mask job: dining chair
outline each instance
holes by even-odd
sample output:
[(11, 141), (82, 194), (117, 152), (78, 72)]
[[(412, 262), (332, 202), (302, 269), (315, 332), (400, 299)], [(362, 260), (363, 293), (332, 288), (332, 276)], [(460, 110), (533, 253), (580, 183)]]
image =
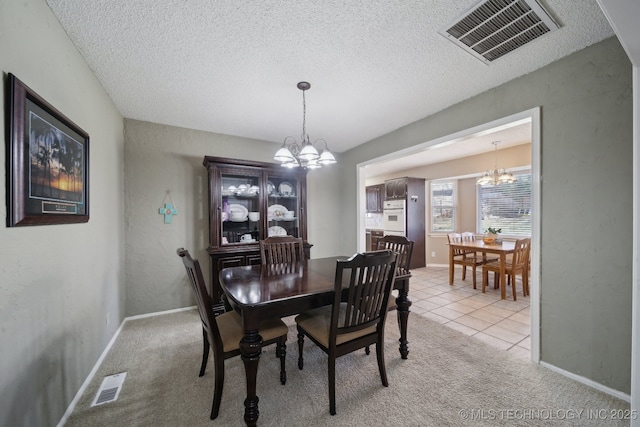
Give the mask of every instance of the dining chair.
[[(513, 254), (511, 259), (505, 259), (505, 270), (508, 280), (507, 285), (511, 283), (513, 296), (513, 300), (516, 301), (516, 275), (520, 274), (522, 279), (523, 295), (525, 296), (529, 295), (528, 281), (531, 240), (530, 238), (516, 240)], [(483, 266), (483, 271), (482, 292), (485, 293), (485, 288), (488, 282), (488, 274), (490, 271), (494, 272), (494, 287), (505, 286), (500, 283), (500, 263), (488, 263)]]
[[(462, 265), (462, 280), (466, 280), (466, 271), (467, 267), (471, 267), (473, 288), (476, 289), (476, 267), (484, 264), (486, 259), (481, 255), (472, 250), (453, 248), (453, 266), (455, 269), (455, 265)], [(448, 233), (447, 235), (449, 244), (463, 242), (461, 233)]]
[[(414, 242), (403, 236), (386, 235), (379, 239), (377, 245), (377, 250), (390, 250), (397, 254), (396, 263), (396, 269), (394, 287), (396, 282), (409, 282), (409, 278), (411, 277), (410, 266)], [(396, 299), (392, 293), (388, 302), (388, 310), (394, 310), (398, 308)], [(399, 286), (404, 292), (408, 292), (408, 286)], [(366, 355), (370, 354), (369, 345), (365, 349)], [(398, 323), (402, 320), (398, 317)]]
[(291, 236), (272, 236), (260, 241), (260, 253), (262, 265), (288, 264), (304, 261), (304, 251), (302, 238), (298, 238)]
[(334, 284), (335, 293), (333, 305), (308, 311), (298, 315), (295, 319), (297, 324), (299, 357), (298, 366), (301, 371), (304, 365), (303, 355), (304, 337), (308, 337), (323, 351), (328, 355), (328, 377), (330, 410), (331, 416), (336, 414), (335, 391), (335, 373), (336, 358), (372, 344), (376, 344), (377, 361), (380, 375), (383, 386), (388, 387), (388, 382), (384, 359), (384, 328), (387, 312), (387, 308), (396, 269), (397, 254), (388, 250), (368, 252), (357, 254), (346, 260), (337, 260)]
[[(187, 250), (179, 248), (176, 253), (181, 257), (194, 293), (202, 324), (204, 345), (202, 362), (199, 377), (203, 376), (206, 368), (210, 347), (213, 347), (214, 369), (214, 393), (210, 419), (214, 419), (218, 416), (224, 383), (224, 361), (240, 354), (239, 344), (244, 334), (240, 315), (234, 311), (229, 311), (215, 316), (212, 307), (212, 302), (208, 293), (200, 265), (198, 260), (192, 258)], [(286, 355), (286, 339), (289, 328), (279, 319), (264, 319), (259, 326), (259, 333), (263, 340), (263, 345), (277, 344), (276, 355), (280, 360), (281, 367), (280, 380), (283, 386), (286, 382), (285, 359)]]

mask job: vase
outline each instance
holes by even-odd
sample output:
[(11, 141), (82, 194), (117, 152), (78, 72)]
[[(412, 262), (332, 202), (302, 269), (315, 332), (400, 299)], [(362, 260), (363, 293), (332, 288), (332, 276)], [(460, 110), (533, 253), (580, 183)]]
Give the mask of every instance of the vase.
[(485, 244), (494, 244), (497, 238), (497, 235), (493, 233), (486, 233), (483, 237), (482, 239)]

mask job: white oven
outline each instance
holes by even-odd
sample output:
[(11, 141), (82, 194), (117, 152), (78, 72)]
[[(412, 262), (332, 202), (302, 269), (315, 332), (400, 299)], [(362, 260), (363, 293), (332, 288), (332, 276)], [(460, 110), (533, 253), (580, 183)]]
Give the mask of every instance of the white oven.
[(405, 206), (406, 200), (389, 200), (384, 202), (383, 215), (383, 225), (384, 235), (391, 235), (406, 236), (406, 217)]

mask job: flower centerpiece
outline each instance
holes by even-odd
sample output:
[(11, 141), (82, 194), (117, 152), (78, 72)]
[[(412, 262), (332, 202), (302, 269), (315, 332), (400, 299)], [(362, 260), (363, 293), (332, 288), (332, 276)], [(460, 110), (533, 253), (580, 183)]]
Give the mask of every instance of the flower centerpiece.
[(502, 232), (502, 228), (496, 228), (490, 227), (486, 230), (486, 233), (483, 237), (483, 242), (487, 244), (492, 244), (501, 243), (501, 239), (498, 238), (498, 234)]

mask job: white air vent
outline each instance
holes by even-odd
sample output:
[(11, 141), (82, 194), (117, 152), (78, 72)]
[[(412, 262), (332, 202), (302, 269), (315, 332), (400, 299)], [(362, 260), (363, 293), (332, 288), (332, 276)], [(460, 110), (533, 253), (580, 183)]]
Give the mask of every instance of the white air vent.
[(92, 406), (95, 406), (110, 402), (117, 400), (124, 381), (127, 373), (125, 372), (123, 373), (115, 374), (104, 378), (100, 388), (97, 393)]
[(559, 28), (550, 16), (536, 0), (482, 0), (438, 32), (474, 56), (487, 64), (524, 45), (543, 35)]

